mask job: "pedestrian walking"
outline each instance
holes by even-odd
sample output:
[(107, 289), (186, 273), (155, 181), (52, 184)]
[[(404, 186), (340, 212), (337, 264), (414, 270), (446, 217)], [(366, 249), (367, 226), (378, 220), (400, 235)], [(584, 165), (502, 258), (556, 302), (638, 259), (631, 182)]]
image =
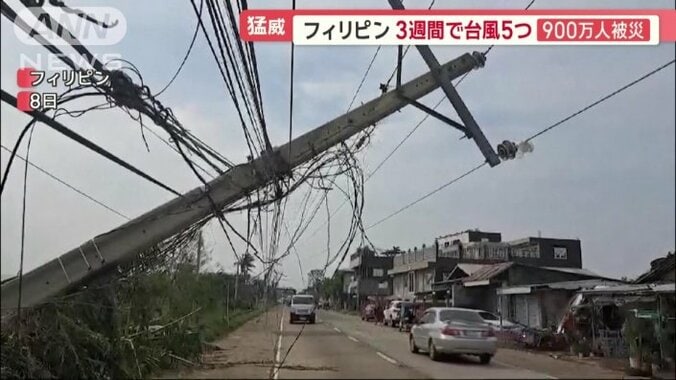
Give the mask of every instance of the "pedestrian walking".
[(381, 324), (382, 326), (384, 317), (384, 312), (381, 301), (376, 303), (375, 313), (376, 321), (376, 325)]

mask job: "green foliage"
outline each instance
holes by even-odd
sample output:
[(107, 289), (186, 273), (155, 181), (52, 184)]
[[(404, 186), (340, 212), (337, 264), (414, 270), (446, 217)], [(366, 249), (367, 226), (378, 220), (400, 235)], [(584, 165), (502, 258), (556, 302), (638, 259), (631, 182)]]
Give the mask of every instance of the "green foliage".
[(654, 322), (648, 319), (637, 318), (632, 312), (627, 313), (623, 327), (623, 334), (629, 346), (630, 355), (641, 358), (644, 361), (650, 361), (657, 342), (655, 334)]
[(242, 255), (242, 256), (236, 264), (237, 264), (239, 272), (245, 280), (248, 278), (250, 272), (254, 267), (254, 261), (255, 261), (254, 257), (251, 253), (247, 252)]
[(174, 367), (177, 362), (174, 356), (195, 362), (199, 360), (204, 340), (209, 341), (238, 326), (260, 311), (251, 298), (234, 301), (235, 275), (223, 273), (196, 273), (194, 264), (195, 250), (186, 249), (184, 245), (169, 253), (173, 260), (159, 259), (157, 250), (143, 256), (139, 263), (115, 280), (92, 285), (75, 293), (23, 313), (19, 335), (16, 329), (2, 328), (1, 378), (136, 378), (147, 377), (160, 369)]
[(341, 294), (343, 285), (341, 276), (334, 276), (336, 277), (327, 278), (322, 281), (320, 286), (320, 290), (321, 296), (327, 299), (340, 299)]

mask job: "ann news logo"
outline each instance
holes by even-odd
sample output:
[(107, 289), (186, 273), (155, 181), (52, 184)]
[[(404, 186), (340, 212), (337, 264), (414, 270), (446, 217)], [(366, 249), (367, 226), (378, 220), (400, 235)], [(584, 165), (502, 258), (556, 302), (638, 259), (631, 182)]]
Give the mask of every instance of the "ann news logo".
[(121, 11), (112, 7), (89, 7), (71, 8), (59, 0), (21, 0), (25, 8), (18, 12), (18, 17), (26, 23), (23, 27), (18, 23), (14, 24), (14, 32), (18, 39), (25, 44), (34, 45), (41, 45), (40, 40), (33, 37), (40, 36), (49, 43), (56, 46), (74, 45), (107, 46), (119, 43), (126, 34), (127, 26), (126, 19)]

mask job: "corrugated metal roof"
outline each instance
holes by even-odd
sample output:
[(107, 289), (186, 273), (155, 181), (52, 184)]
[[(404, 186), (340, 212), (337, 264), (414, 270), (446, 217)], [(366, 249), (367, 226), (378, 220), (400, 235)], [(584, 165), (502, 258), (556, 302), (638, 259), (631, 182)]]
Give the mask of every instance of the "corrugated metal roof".
[(545, 284), (545, 286), (551, 289), (559, 289), (572, 290), (589, 288), (593, 288), (597, 286), (612, 286), (621, 284), (621, 282), (608, 281), (604, 279), (590, 279), (588, 280), (568, 281)]
[(477, 271), (489, 265), (483, 264), (467, 264), (460, 263), (456, 266), (468, 275), (471, 275)]
[(599, 286), (613, 286), (621, 284), (622, 282), (610, 281), (603, 279), (588, 279), (586, 280), (565, 281), (549, 283), (528, 284), (501, 288), (502, 291), (509, 291), (515, 289), (526, 289), (529, 291), (533, 289), (540, 289), (544, 288), (564, 290), (592, 289)]
[(408, 264), (402, 264), (394, 267), (387, 272), (388, 275), (394, 275), (404, 273), (406, 273), (410, 271), (414, 271), (428, 268), (435, 264), (431, 261), (418, 261)]
[(605, 278), (607, 277), (601, 276), (587, 269), (582, 268), (578, 268), (556, 267), (542, 267), (545, 269), (552, 270), (569, 273), (574, 274), (589, 276), (592, 277)]
[(511, 262), (505, 262), (492, 265), (487, 265), (477, 270), (469, 276), (462, 279), (463, 283), (468, 282), (473, 282), (478, 281), (489, 280), (500, 274), (511, 267), (515, 263)]
[(584, 290), (580, 293), (599, 294), (630, 294), (641, 293), (664, 292), (675, 292), (675, 283), (669, 283), (667, 284), (630, 284), (614, 286), (598, 286), (593, 289)]
[(658, 280), (667, 273), (671, 271), (672, 273), (676, 267), (676, 258), (673, 253), (669, 253), (667, 256), (651, 261), (651, 269), (645, 273), (639, 276), (634, 282), (638, 284), (639, 283), (646, 283), (653, 282)]
[(665, 284), (653, 285), (653, 289), (654, 291), (659, 293), (666, 292), (675, 292), (676, 284), (674, 283), (667, 283)]

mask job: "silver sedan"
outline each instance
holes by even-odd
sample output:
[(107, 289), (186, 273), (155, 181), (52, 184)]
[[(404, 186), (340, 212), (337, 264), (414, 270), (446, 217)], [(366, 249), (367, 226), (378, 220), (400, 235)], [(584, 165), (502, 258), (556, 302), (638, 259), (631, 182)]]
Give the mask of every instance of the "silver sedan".
[(476, 313), (468, 309), (439, 307), (434, 307), (426, 310), (424, 314), (412, 328), (409, 337), (409, 344), (411, 352), (416, 353), (421, 349), (426, 350), (432, 360), (439, 360), (441, 354), (467, 354), (479, 356), (481, 364), (488, 364), (495, 353), (497, 348), (497, 339), (492, 328), (485, 323)]

